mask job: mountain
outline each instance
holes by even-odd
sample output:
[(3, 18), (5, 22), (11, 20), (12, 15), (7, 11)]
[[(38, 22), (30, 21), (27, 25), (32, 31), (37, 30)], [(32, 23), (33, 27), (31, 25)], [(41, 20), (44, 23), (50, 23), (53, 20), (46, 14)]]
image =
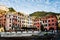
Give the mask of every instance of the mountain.
[(60, 13), (48, 12), (40, 11), (42, 12), (38, 11), (36, 12), (35, 12), (29, 15), (31, 16), (42, 17), (50, 15), (60, 15)]

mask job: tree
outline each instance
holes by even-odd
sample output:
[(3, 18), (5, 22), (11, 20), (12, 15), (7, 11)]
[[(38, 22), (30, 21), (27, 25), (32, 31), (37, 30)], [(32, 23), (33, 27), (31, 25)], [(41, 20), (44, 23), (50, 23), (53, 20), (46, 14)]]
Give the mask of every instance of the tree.
[(32, 12), (34, 13), (30, 14), (30, 16), (34, 16), (37, 17), (37, 18), (46, 16), (51, 15), (58, 15), (59, 13), (50, 12), (38, 11), (36, 12)]
[(17, 12), (12, 8), (13, 7), (9, 8), (9, 11), (12, 12)]
[(45, 26), (41, 25), (41, 31), (44, 31), (44, 27)]

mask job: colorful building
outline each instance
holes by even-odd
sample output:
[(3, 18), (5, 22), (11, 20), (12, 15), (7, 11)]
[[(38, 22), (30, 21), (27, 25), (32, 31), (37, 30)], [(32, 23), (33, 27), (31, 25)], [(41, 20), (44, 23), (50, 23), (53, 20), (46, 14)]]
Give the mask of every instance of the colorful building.
[(6, 23), (6, 15), (9, 10), (8, 7), (7, 7), (4, 5), (0, 5), (0, 32), (2, 28), (4, 32), (5, 29)]
[(10, 13), (6, 14), (6, 20), (7, 18), (6, 23), (6, 30), (11, 30), (15, 31), (16, 30), (20, 30), (22, 26), (23, 25), (22, 20), (24, 17), (21, 13), (17, 12), (12, 12), (14, 13)]
[(24, 20), (22, 20), (23, 26), (24, 27), (33, 27), (33, 21), (31, 17), (27, 15), (25, 15), (24, 18)]
[[(25, 15), (19, 12), (0, 12), (0, 25), (2, 28), (3, 26), (5, 30), (13, 30), (14, 31), (19, 30), (23, 27), (37, 27), (38, 30), (40, 30), (42, 24), (43, 25), (45, 29), (50, 30), (52, 28), (55, 30), (57, 26), (56, 24), (57, 22), (57, 17), (55, 15), (51, 15), (39, 18), (35, 18), (33, 21), (33, 18), (27, 15)], [(4, 13), (5, 13), (5, 14), (4, 15)], [(59, 22), (59, 21), (58, 20), (58, 22)]]
[(39, 31), (41, 26), (42, 20), (41, 22), (40, 18), (35, 18), (34, 23), (34, 25)]
[(28, 23), (27, 27), (33, 27), (33, 21), (32, 17), (28, 16)]
[[(6, 31), (14, 31), (19, 30), (23, 27), (33, 27), (33, 22), (31, 17), (21, 14), (23, 13), (17, 12), (8, 12), (4, 17), (6, 18), (4, 19), (5, 25), (4, 23)], [(1, 24), (2, 26), (2, 23)], [(3, 25), (3, 27), (4, 27), (4, 26)]]
[[(30, 15), (25, 15), (19, 12), (9, 12), (9, 9), (8, 8), (4, 6), (0, 6), (1, 7), (0, 10), (0, 26), (4, 28), (2, 29), (5, 29), (5, 31), (9, 31), (10, 30), (14, 31), (19, 30), (23, 27), (37, 27), (38, 30), (40, 30), (42, 24), (46, 30), (50, 30), (52, 28), (55, 30), (57, 26), (57, 19), (59, 24), (60, 24), (60, 15), (50, 15), (39, 18), (35, 18), (35, 16), (33, 17), (28, 16)], [(56, 18), (56, 16), (57, 16), (57, 17)]]
[(45, 30), (49, 30), (53, 28), (55, 31), (57, 26), (56, 24), (57, 22), (57, 17), (54, 15), (50, 15), (48, 16), (43, 17), (39, 18), (36, 18), (34, 21), (34, 26), (38, 27), (37, 28), (37, 29), (41, 29), (41, 26), (42, 24)]
[(56, 24), (57, 22), (57, 17), (54, 15), (50, 15), (42, 18), (41, 17), (41, 21), (43, 21), (42, 25), (43, 25), (46, 30), (49, 30), (53, 28), (55, 31), (57, 26)]

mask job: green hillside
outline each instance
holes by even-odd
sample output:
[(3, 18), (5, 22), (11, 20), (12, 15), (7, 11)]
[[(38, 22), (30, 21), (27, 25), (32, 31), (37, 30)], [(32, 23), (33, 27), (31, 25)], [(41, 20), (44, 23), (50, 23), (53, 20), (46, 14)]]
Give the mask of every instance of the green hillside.
[(38, 11), (36, 12), (35, 12), (29, 15), (31, 16), (42, 17), (50, 15), (59, 15), (59, 13), (50, 12), (46, 12), (42, 11), (43, 12)]

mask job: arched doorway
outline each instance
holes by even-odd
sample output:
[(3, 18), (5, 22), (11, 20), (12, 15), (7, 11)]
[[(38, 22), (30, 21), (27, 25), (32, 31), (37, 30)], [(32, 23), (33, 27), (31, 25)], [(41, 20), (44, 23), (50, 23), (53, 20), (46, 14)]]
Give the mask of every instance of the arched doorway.
[(53, 29), (55, 28), (51, 27), (48, 29), (53, 32), (55, 30)]
[(52, 27), (50, 27), (49, 30), (54, 30), (54, 28)]
[(48, 31), (47, 28), (44, 28), (44, 31)]

